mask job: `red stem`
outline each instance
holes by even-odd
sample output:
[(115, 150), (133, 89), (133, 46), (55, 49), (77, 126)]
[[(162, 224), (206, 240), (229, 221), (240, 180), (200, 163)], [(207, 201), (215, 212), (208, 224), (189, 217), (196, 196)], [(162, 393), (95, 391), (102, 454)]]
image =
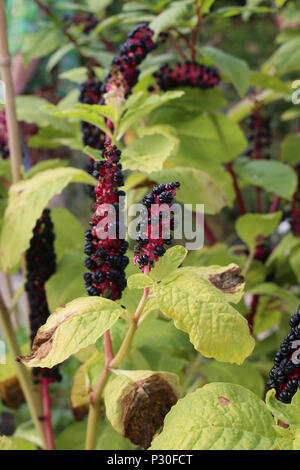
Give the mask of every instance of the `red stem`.
[(105, 364), (108, 366), (114, 357), (113, 351), (112, 348), (110, 333), (110, 331), (109, 330), (104, 333), (104, 342), (105, 360)]
[(211, 231), (209, 227), (205, 221), (200, 214), (195, 211), (193, 211), (193, 215), (195, 216), (196, 222), (200, 225), (201, 225), (203, 221), (203, 224), (205, 237), (211, 245), (213, 245), (217, 242), (215, 237)]
[(172, 42), (178, 54), (184, 62), (187, 60), (187, 59), (184, 53), (178, 43), (176, 39), (171, 35), (170, 35)]
[(233, 182), (233, 186), (235, 191), (237, 203), (239, 210), (240, 214), (243, 215), (247, 213), (247, 212), (242, 195), (239, 187), (238, 184), (235, 172), (234, 173), (232, 162), (228, 162), (226, 165), (227, 170), (230, 174), (232, 178)]
[(280, 196), (279, 195), (275, 195), (275, 196), (271, 204), (269, 211), (269, 213), (275, 213), (278, 208), (280, 200)]
[(49, 385), (52, 380), (48, 377), (44, 377), (41, 379), (42, 387), (42, 396), (43, 410), (43, 414), (45, 430), (45, 435), (47, 450), (55, 450), (55, 446), (52, 426), (51, 417), (51, 400), (49, 392)]
[(255, 295), (253, 295), (251, 302), (250, 310), (249, 314), (245, 317), (247, 319), (249, 327), (252, 329), (253, 325), (254, 317), (256, 313), (259, 297), (256, 293)]

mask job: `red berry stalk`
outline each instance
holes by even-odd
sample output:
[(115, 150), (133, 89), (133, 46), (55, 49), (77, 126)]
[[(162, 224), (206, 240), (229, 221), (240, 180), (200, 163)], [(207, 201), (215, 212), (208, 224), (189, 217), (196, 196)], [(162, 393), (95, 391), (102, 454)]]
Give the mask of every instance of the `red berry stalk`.
[(285, 403), (290, 403), (293, 397), (300, 385), (300, 306), (296, 313), (291, 317), (290, 322), (291, 329), (282, 342), (279, 350), (276, 354), (274, 360), (274, 365), (269, 374), (270, 378), (267, 383), (268, 389), (274, 388), (276, 391), (276, 398)]
[[(27, 280), (25, 284), (25, 290), (27, 293), (30, 309), (30, 313), (29, 317), (31, 332), (31, 341), (32, 343), (39, 328), (45, 323), (50, 314), (46, 295), (45, 286), (46, 282), (56, 270), (56, 260), (54, 248), (54, 240), (55, 236), (53, 230), (53, 224), (50, 217), (50, 210), (45, 208), (33, 231), (33, 236), (30, 241), (30, 246), (26, 253)], [(50, 379), (60, 381), (61, 377), (56, 366), (52, 369), (42, 368), (33, 368), (34, 375), (38, 376), (52, 378)]]
[(172, 234), (166, 238), (163, 236), (174, 229), (174, 218), (171, 217), (171, 205), (177, 190), (180, 186), (180, 182), (172, 182), (165, 185), (161, 184), (154, 187), (152, 192), (144, 197), (143, 202), (145, 209), (140, 226), (140, 231), (138, 235), (135, 250), (134, 264), (138, 263), (143, 273), (146, 267), (151, 268), (156, 260), (166, 252), (164, 245), (170, 245), (172, 238)]
[(217, 70), (213, 67), (206, 66), (193, 61), (186, 61), (184, 64), (178, 63), (173, 68), (167, 63), (161, 66), (159, 70), (152, 75), (156, 78), (156, 82), (160, 90), (165, 91), (184, 86), (199, 88), (204, 89), (211, 88), (218, 85), (220, 81), (220, 76)]
[(254, 159), (260, 159), (262, 158), (269, 159), (271, 155), (263, 153), (270, 147), (271, 143), (271, 136), (270, 117), (264, 117), (261, 112), (262, 108), (260, 104), (257, 103), (251, 113), (247, 121), (247, 124), (250, 130), (250, 132), (248, 136), (249, 146), (245, 154), (250, 157)]
[[(126, 194), (118, 188), (123, 185), (122, 165), (119, 162), (121, 153), (116, 146), (107, 141), (102, 152), (103, 159), (94, 163), (94, 167), (93, 176), (98, 177), (98, 184), (95, 189), (96, 200), (94, 206), (94, 213), (90, 222), (92, 228), (84, 233), (86, 242), (84, 247), (84, 251), (89, 257), (85, 259), (85, 265), (91, 272), (83, 274), (88, 295), (93, 296), (102, 296), (114, 300), (120, 298), (123, 290), (127, 284), (124, 271), (129, 262), (128, 257), (124, 256), (128, 247), (128, 242), (121, 238), (120, 231), (120, 227), (118, 222), (119, 216), (119, 198)], [(103, 237), (104, 232), (109, 236)]]
[(8, 135), (8, 132), (6, 120), (5, 110), (4, 109), (0, 111), (0, 156), (5, 159), (8, 159), (9, 157)]

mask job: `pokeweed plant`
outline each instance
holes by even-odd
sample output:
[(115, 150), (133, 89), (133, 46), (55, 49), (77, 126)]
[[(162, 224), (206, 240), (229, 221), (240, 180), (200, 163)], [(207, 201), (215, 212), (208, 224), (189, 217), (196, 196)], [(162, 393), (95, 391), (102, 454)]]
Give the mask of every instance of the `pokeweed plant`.
[[(299, 69), (298, 61), (288, 60), (300, 39), (280, 31), (280, 45), (260, 69), (251, 71), (246, 61), (205, 43), (200, 33), (209, 31), (220, 18), (276, 13), (279, 25), (286, 22), (292, 6), (217, 8), (214, 1), (187, 1), (143, 2), (143, 9), (127, 1), (121, 11), (95, 9), (90, 1), (63, 20), (50, 3), (36, 2), (51, 21), (52, 40), (48, 70), (58, 64), (62, 57), (75, 49), (86, 66), (65, 72), (62, 77), (80, 85), (55, 106), (38, 97), (21, 96), (16, 99), (19, 119), (39, 124), (39, 130), (29, 141), (29, 146), (56, 148), (64, 145), (86, 157), (85, 172), (53, 159), (34, 166), (20, 182), (12, 184), (8, 159), (1, 161), (1, 195), (3, 203), (0, 246), (1, 268), (4, 272), (15, 272), (25, 251), (28, 264), (26, 285), (35, 328), (40, 325), (30, 351), (17, 359), (47, 379), (59, 367), (64, 378), (64, 368), (72, 359), (81, 365), (73, 372), (70, 400), (75, 422), (61, 432), (54, 430), (57, 449), (69, 446), (68, 436), (80, 434), (81, 447), (127, 449), (299, 449), (299, 437), (299, 297), (299, 135), (293, 121), (300, 116), (291, 105), (289, 84)], [(71, 182), (89, 185), (93, 203), (87, 231), (66, 208), (51, 210), (55, 237), (45, 234), (46, 243), (54, 243), (57, 265), (53, 251), (50, 258), (36, 238), (43, 223), (52, 230), (45, 206)], [(188, 250), (185, 237), (174, 241), (171, 233), (176, 227), (176, 214), (171, 216), (173, 199), (188, 206), (196, 223), (204, 228), (206, 247)], [(118, 218), (126, 194), (128, 204), (142, 201), (141, 218), (134, 242), (128, 239)], [(282, 118), (291, 124), (283, 140), (272, 138), (272, 106), (286, 105)], [(31, 34), (24, 45), (24, 58), (28, 61), (35, 56), (36, 33)], [(16, 374), (12, 366), (0, 380), (0, 396), (9, 391), (9, 380)], [(51, 423), (45, 421), (47, 448), (55, 448), (49, 437)], [(140, 20), (117, 51), (117, 46), (136, 20)], [(198, 204), (204, 204), (207, 220), (203, 221)], [(18, 446), (14, 437), (3, 445)], [(169, 217), (160, 217), (163, 206)], [(114, 235), (102, 238), (101, 230)], [(36, 112), (33, 118), (29, 111), (34, 105)]]

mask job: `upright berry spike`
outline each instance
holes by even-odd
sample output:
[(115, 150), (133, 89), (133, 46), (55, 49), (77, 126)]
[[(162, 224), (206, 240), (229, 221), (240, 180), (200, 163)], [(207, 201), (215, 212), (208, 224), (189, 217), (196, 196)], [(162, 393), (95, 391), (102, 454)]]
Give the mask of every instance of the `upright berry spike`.
[(298, 309), (293, 315), (290, 320), (291, 329), (282, 342), (279, 351), (275, 354), (274, 361), (274, 365), (269, 374), (270, 379), (268, 380), (267, 385), (268, 389), (274, 388), (276, 391), (276, 398), (285, 403), (290, 403), (297, 390), (300, 386), (300, 305)]
[(158, 86), (161, 90), (165, 91), (184, 86), (186, 86), (204, 89), (211, 88), (219, 84), (220, 80), (220, 76), (216, 68), (203, 65), (193, 61), (186, 61), (184, 64), (179, 63), (173, 68), (167, 64), (162, 65), (158, 71), (153, 74)]
[(156, 46), (152, 39), (154, 32), (148, 27), (146, 23), (144, 23), (137, 26), (129, 33), (127, 41), (121, 45), (119, 53), (113, 60), (110, 67), (110, 71), (107, 75), (103, 89), (104, 93), (108, 93), (112, 91), (116, 92), (118, 100), (126, 99), (130, 94), (133, 87), (137, 82), (140, 71), (139, 71), (138, 66), (145, 58)]
[(177, 190), (180, 186), (180, 182), (171, 182), (167, 184), (161, 184), (154, 187), (151, 193), (145, 196), (143, 200), (143, 204), (145, 208), (144, 212), (141, 216), (140, 230), (137, 239), (137, 243), (135, 247), (135, 251), (134, 264), (138, 264), (143, 272), (147, 266), (150, 270), (155, 261), (167, 251), (164, 246), (171, 243), (172, 236), (170, 233), (174, 228), (174, 219), (171, 215), (171, 205)]
[[(50, 217), (50, 210), (45, 208), (33, 231), (33, 236), (30, 241), (30, 246), (26, 253), (26, 257), (27, 277), (25, 285), (25, 290), (27, 293), (30, 309), (30, 316), (29, 314), (31, 333), (31, 341), (32, 343), (39, 328), (45, 323), (50, 314), (48, 306), (45, 288), (45, 283), (56, 270), (56, 258), (54, 248), (54, 242), (55, 236), (53, 230), (53, 224)], [(57, 366), (51, 369), (37, 368), (33, 370), (34, 375), (53, 378), (53, 380), (61, 381), (61, 377)]]
[[(270, 157), (268, 153), (271, 142), (271, 130), (270, 123), (271, 121), (269, 116), (266, 117), (262, 115), (262, 109), (261, 104), (257, 103), (256, 104), (249, 117), (247, 121), (247, 124), (250, 130), (250, 132), (248, 136), (249, 146), (245, 153), (248, 156), (254, 159), (262, 159), (260, 158), (269, 159)], [(263, 153), (267, 150), (267, 154)]]
[[(129, 261), (125, 254), (129, 244), (121, 237), (120, 230), (118, 223), (120, 196), (124, 195), (123, 191), (119, 191), (119, 187), (123, 185), (123, 176), (119, 162), (121, 153), (116, 146), (109, 142), (105, 142), (102, 154), (104, 160), (94, 163), (94, 172), (98, 177), (98, 184), (95, 189), (96, 200), (94, 206), (94, 213), (90, 222), (91, 228), (85, 232), (85, 241), (84, 251), (88, 256), (85, 260), (85, 265), (90, 271), (90, 273), (85, 273), (84, 277), (87, 293), (91, 296), (101, 296), (115, 300), (120, 298), (123, 290), (127, 284), (124, 271)], [(103, 236), (105, 231), (108, 235), (105, 239)], [(115, 228), (110, 234), (109, 230)]]
[(8, 133), (6, 118), (5, 109), (1, 110), (0, 111), (0, 156), (4, 159), (8, 159), (9, 157)]

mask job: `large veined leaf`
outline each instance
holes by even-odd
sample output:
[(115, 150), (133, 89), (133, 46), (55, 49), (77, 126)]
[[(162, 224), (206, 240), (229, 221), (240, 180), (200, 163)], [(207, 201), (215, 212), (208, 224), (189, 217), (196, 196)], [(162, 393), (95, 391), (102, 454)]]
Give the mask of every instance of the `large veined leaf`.
[(298, 134), (290, 134), (286, 135), (282, 143), (282, 149), (281, 156), (282, 160), (283, 160), (293, 165), (293, 164), (297, 164), (299, 162), (300, 148), (300, 135)]
[(146, 135), (136, 140), (123, 151), (122, 156), (122, 164), (125, 169), (136, 170), (148, 172), (152, 170), (158, 170), (162, 169), (164, 161), (167, 159), (176, 146), (176, 140), (161, 134), (155, 133), (151, 135)]
[(206, 357), (212, 357), (220, 361), (242, 364), (245, 358), (250, 355), (254, 347), (254, 340), (250, 333), (247, 322), (224, 298), (223, 294), (208, 281), (195, 273), (178, 269), (178, 276), (169, 281), (162, 281), (155, 284), (153, 288), (156, 299), (160, 309), (166, 316), (173, 319), (176, 327), (189, 334), (190, 340), (194, 347)]
[(52, 126), (52, 127), (61, 129), (68, 130), (63, 122), (55, 117), (50, 115), (42, 109), (49, 104), (46, 99), (35, 96), (29, 95), (20, 95), (16, 97), (16, 101), (17, 115), (19, 121), (24, 121), (28, 123), (36, 123), (40, 127)]
[(52, 313), (45, 324), (39, 328), (38, 332), (34, 340), (31, 353), (27, 356), (20, 357), (20, 361), (29, 367), (46, 367), (51, 368), (55, 365), (62, 362), (69, 357), (84, 348), (95, 343), (99, 337), (103, 335), (111, 327), (125, 311), (118, 304), (108, 299), (97, 297), (82, 297), (76, 299)]
[(51, 211), (51, 218), (54, 225), (55, 240), (54, 242), (56, 258), (57, 263), (65, 254), (71, 251), (78, 249), (82, 251), (83, 242), (84, 238), (84, 231), (82, 226), (75, 216), (71, 212), (64, 208), (56, 208)]
[(212, 60), (215, 65), (225, 74), (228, 76), (234, 85), (240, 96), (244, 96), (247, 91), (249, 87), (250, 81), (250, 70), (247, 63), (243, 60), (233, 56), (218, 49), (214, 48), (210, 46), (202, 47), (201, 51)]
[(278, 225), (280, 221), (282, 213), (281, 212), (277, 212), (272, 214), (246, 214), (238, 218), (236, 225), (236, 229), (237, 233), (242, 240), (247, 244), (250, 249), (253, 249), (259, 236), (266, 237), (270, 235), (275, 229)]
[(47, 28), (44, 28), (38, 31), (26, 34), (24, 43), (22, 47), (22, 55), (25, 65), (28, 65), (32, 59), (39, 58), (43, 57), (49, 54), (61, 45), (62, 37), (62, 33), (58, 27), (52, 26)]
[(37, 163), (32, 167), (29, 170), (24, 176), (24, 179), (28, 179), (40, 172), (43, 171), (50, 169), (67, 166), (68, 162), (67, 160), (57, 159), (50, 159), (48, 160), (44, 160)]
[(149, 27), (154, 30), (156, 38), (159, 34), (159, 33), (164, 32), (169, 28), (173, 26), (178, 26), (178, 23), (188, 19), (192, 12), (192, 6), (189, 2), (185, 1), (177, 1), (171, 3), (169, 7), (166, 9), (159, 15), (150, 23)]
[(286, 199), (291, 199), (297, 187), (297, 176), (291, 167), (281, 162), (268, 160), (251, 160), (247, 158), (243, 158), (234, 163), (234, 170), (238, 176), (239, 176), (245, 181), (262, 188), (269, 192), (279, 195)]
[(166, 417), (163, 430), (153, 441), (150, 450), (253, 450), (271, 450), (275, 447), (276, 434), (273, 428), (273, 419), (265, 404), (252, 392), (239, 385), (222, 383), (214, 383), (205, 386), (179, 400)]
[(174, 168), (165, 168), (161, 170), (148, 173), (149, 178), (160, 183), (167, 183), (170, 181), (179, 181), (181, 185), (179, 191), (177, 192), (176, 199), (186, 204), (204, 204), (204, 209), (206, 214), (214, 214), (218, 212), (229, 203), (228, 197), (209, 174), (195, 168), (188, 168), (179, 166)]
[(275, 69), (280, 76), (284, 74), (295, 70), (299, 70), (300, 50), (300, 38), (298, 37), (287, 42), (282, 45), (265, 64), (263, 70), (271, 68)]
[(40, 216), (42, 211), (54, 195), (60, 193), (70, 182), (78, 182), (95, 185), (95, 179), (82, 170), (68, 167), (64, 168), (58, 168), (42, 172), (25, 181), (21, 181), (11, 186), (9, 193), (8, 205), (5, 212), (0, 242), (0, 263), (4, 271), (15, 266), (18, 262), (22, 253), (28, 248), (33, 229), (37, 220)]

